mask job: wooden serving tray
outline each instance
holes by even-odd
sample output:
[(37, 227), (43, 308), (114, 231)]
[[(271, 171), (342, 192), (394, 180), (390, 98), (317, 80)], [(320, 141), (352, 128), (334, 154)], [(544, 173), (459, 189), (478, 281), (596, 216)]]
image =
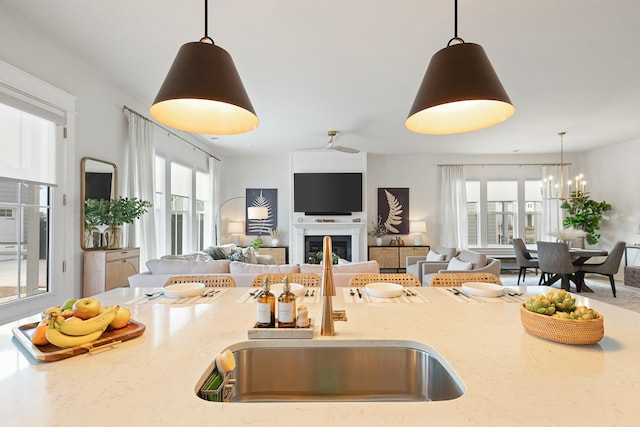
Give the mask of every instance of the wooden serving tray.
[(61, 348), (51, 344), (43, 346), (36, 346), (31, 341), (31, 337), (39, 322), (30, 323), (15, 327), (11, 330), (16, 338), (23, 346), (36, 360), (44, 362), (50, 362), (59, 360), (89, 352), (96, 352), (100, 349), (106, 349), (116, 345), (123, 341), (129, 340), (142, 335), (147, 326), (134, 320), (130, 320), (127, 326), (119, 329), (105, 331), (98, 340), (79, 346), (67, 348)]

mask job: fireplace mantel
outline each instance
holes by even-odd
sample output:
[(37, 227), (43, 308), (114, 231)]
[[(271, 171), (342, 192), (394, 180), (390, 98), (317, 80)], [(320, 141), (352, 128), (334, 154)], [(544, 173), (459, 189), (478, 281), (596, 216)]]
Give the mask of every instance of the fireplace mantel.
[(300, 222), (293, 224), (292, 246), (290, 254), (293, 263), (300, 264), (306, 262), (304, 258), (305, 242), (304, 240), (305, 236), (334, 235), (350, 235), (352, 240), (351, 242), (352, 262), (360, 262), (366, 260), (366, 232), (365, 234), (366, 224), (362, 222)]

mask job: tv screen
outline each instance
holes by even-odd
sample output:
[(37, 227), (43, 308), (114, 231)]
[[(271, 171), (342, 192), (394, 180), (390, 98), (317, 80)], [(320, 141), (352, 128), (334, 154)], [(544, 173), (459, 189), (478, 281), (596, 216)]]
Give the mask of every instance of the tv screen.
[(348, 215), (354, 212), (362, 212), (362, 173), (294, 173), (294, 211), (312, 215)]

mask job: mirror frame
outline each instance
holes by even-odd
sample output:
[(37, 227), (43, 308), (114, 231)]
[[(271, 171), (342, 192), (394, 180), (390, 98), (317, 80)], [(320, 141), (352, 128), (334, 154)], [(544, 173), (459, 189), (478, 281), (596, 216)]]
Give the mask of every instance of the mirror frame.
[(86, 172), (92, 172), (91, 167), (87, 168), (87, 162), (96, 162), (104, 165), (104, 169), (112, 168), (113, 174), (111, 193), (111, 199), (117, 199), (118, 195), (118, 169), (115, 163), (105, 161), (90, 157), (83, 157), (81, 161), (81, 177), (80, 200), (80, 226), (81, 234), (80, 232), (81, 246), (83, 250), (95, 250), (104, 249), (101, 247), (87, 247), (85, 244), (85, 205), (87, 185), (86, 180)]

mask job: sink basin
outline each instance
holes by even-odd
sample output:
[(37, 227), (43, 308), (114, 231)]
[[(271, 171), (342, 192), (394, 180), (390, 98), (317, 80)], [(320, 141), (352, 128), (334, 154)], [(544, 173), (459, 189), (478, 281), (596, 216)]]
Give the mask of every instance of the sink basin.
[[(255, 341), (239, 343), (229, 347), (236, 359), (236, 368), (233, 372), (234, 382), (233, 387), (226, 398), (231, 402), (323, 401), (435, 401), (456, 399), (464, 393), (464, 384), (446, 361), (434, 350), (424, 344), (407, 341), (362, 341), (324, 340), (299, 342), (283, 341)], [(205, 382), (208, 375), (202, 378), (200, 385)]]

